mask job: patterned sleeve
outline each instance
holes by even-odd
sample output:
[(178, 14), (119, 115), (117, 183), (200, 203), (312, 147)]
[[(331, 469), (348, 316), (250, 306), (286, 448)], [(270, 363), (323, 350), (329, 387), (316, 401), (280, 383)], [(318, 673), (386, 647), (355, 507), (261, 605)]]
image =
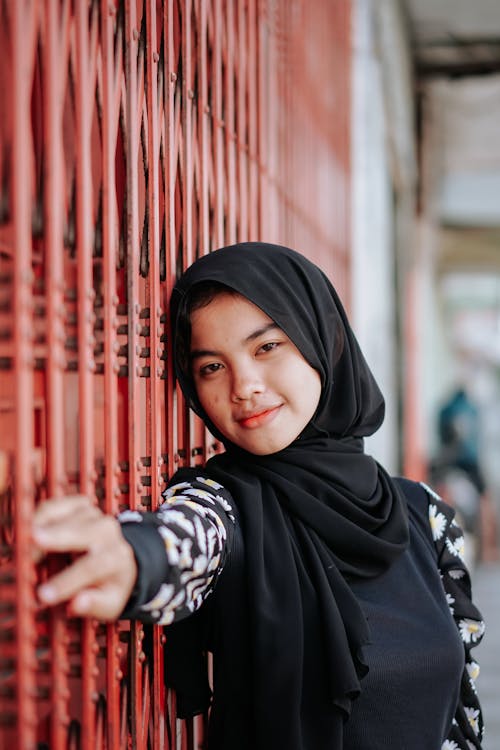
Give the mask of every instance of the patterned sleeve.
[(479, 666), (470, 653), (472, 648), (479, 644), (485, 631), (485, 627), (481, 614), (472, 602), (470, 577), (463, 560), (464, 546), (464, 534), (454, 519), (455, 510), (424, 485), (430, 496), (429, 507), (429, 519), (434, 541), (438, 554), (438, 563), (449, 607), (463, 642), (465, 654), (465, 667), (462, 677), (459, 701), (451, 729), (447, 739), (442, 746), (442, 750), (468, 750), (481, 749), (484, 728), (481, 708), (476, 690), (475, 681), (479, 674)]
[(121, 617), (161, 625), (167, 625), (184, 618), (198, 609), (212, 591), (223, 568), (230, 547), (235, 519), (232, 510), (233, 502), (230, 493), (199, 470), (183, 469), (174, 475), (169, 486), (163, 493), (164, 503), (154, 512), (125, 511), (118, 515), (123, 534), (133, 548), (138, 567), (138, 575), (135, 589)]

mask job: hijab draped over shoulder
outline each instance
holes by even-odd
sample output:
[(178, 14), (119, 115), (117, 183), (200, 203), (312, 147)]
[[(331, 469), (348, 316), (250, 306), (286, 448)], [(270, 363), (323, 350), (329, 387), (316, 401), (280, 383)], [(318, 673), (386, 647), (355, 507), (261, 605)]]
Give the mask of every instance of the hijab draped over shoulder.
[[(322, 390), (318, 408), (309, 425), (293, 443), (275, 454), (259, 456), (246, 452), (220, 435), (201, 407), (191, 375), (178, 365), (177, 374), (183, 393), (193, 409), (224, 444), (226, 452), (211, 458), (207, 465), (208, 474), (226, 486), (233, 494), (244, 539), (244, 570), (241, 584), (245, 589), (245, 612), (224, 614), (234, 631), (245, 618), (247, 636), (239, 641), (237, 632), (231, 639), (232, 654), (222, 655), (221, 691), (224, 687), (224, 669), (233, 694), (244, 693), (253, 736), (251, 746), (260, 750), (323, 750), (341, 748), (342, 723), (349, 715), (352, 701), (359, 695), (367, 669), (362, 649), (370, 640), (369, 626), (348, 584), (354, 579), (375, 577), (383, 573), (408, 545), (408, 523), (404, 498), (384, 469), (364, 451), (363, 438), (377, 431), (384, 418), (384, 400), (354, 336), (337, 293), (323, 272), (298, 252), (279, 246), (261, 243), (244, 243), (220, 249), (197, 260), (181, 277), (172, 293), (171, 315), (175, 352), (180, 334), (178, 324), (185, 312), (190, 291), (201, 282), (220, 282), (260, 307), (287, 335), (321, 378)], [(251, 674), (231, 675), (231, 664), (238, 664), (238, 649), (247, 651)], [(231, 712), (231, 694), (222, 697), (227, 711)], [(226, 748), (222, 735), (214, 747)], [(235, 704), (233, 717), (242, 712)]]

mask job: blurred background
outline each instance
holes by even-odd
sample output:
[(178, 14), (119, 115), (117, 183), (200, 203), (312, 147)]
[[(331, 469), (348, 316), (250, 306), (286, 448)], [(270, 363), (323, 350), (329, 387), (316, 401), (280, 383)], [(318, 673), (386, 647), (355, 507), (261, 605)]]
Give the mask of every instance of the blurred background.
[(497, 708), (500, 697), (500, 644), (496, 635), (500, 621), (500, 570), (498, 563), (500, 480), (500, 4), (494, 0), (406, 0), (402, 2), (358, 0), (354, 14), (353, 135), (353, 313), (358, 334), (386, 394), (388, 419), (382, 430), (370, 440), (372, 450), (383, 462), (416, 478), (423, 478), (456, 507), (466, 534), (466, 548), (476, 596), (489, 625), (479, 659), (483, 666), (481, 685), (487, 728), (484, 747), (490, 750), (500, 747), (500, 725)]
[[(372, 439), (371, 448), (386, 464), (415, 477), (425, 476), (448, 495), (467, 471), (466, 461), (474, 463), (473, 489), (483, 497), (482, 556), (486, 561), (497, 557), (500, 482), (499, 442), (500, 436), (500, 357), (500, 141), (500, 6), (492, 0), (472, 4), (459, 0), (411, 0), (377, 3), (357, 1), (354, 12), (353, 127), (352, 294), (354, 323), (359, 336), (387, 396), (387, 419), (384, 428)], [(463, 419), (457, 402), (455, 436), (443, 429), (443, 408), (461, 391)], [(458, 455), (463, 448), (471, 454), (464, 459)]]
[[(110, 513), (125, 508), (155, 509), (170, 473), (182, 464), (199, 463), (219, 448), (197, 419), (188, 415), (173, 382), (167, 339), (168, 297), (177, 273), (199, 255), (231, 242), (258, 239), (294, 246), (323, 267), (343, 297), (358, 338), (386, 398), (386, 421), (366, 447), (393, 473), (428, 482), (456, 507), (466, 538), (475, 594), (489, 626), (478, 658), (484, 669), (479, 684), (486, 715), (486, 750), (500, 748), (500, 566), (500, 2), (494, 0), (76, 0), (0, 2), (0, 658), (0, 746), (32, 749), (173, 747), (178, 726), (162, 680), (161, 632), (152, 634), (154, 659), (142, 651), (143, 625), (106, 625), (70, 620), (62, 609), (39, 612), (33, 592), (36, 579), (26, 528), (36, 502), (46, 497), (84, 491)], [(203, 724), (182, 730), (183, 747), (194, 748), (203, 733)]]

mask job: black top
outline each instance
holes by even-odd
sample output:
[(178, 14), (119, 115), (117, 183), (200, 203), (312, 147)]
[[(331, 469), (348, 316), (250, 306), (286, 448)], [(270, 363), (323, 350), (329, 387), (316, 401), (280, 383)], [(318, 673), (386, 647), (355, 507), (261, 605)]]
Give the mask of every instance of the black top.
[[(485, 627), (470, 598), (470, 581), (461, 556), (463, 534), (453, 519), (453, 510), (418, 483), (397, 479), (409, 506), (410, 545), (390, 569), (376, 579), (351, 581), (349, 586), (368, 621), (372, 643), (364, 651), (369, 670), (363, 679), (360, 697), (353, 701), (349, 720), (330, 702), (327, 720), (310, 724), (310, 701), (316, 701), (325, 689), (325, 676), (308, 659), (304, 660), (309, 685), (315, 678), (317, 687), (313, 695), (305, 690), (302, 697), (304, 712), (290, 712), (288, 732), (277, 733), (272, 714), (289, 677), (271, 661), (262, 678), (272, 675), (277, 688), (276, 701), (270, 701), (267, 719), (255, 714), (252, 685), (251, 624), (245, 616), (247, 605), (245, 550), (241, 523), (236, 523), (231, 553), (214, 592), (194, 616), (167, 629), (166, 655), (167, 680), (177, 691), (177, 705), (180, 716), (189, 716), (209, 708), (210, 696), (202, 652), (210, 649), (214, 654), (213, 696), (209, 729), (210, 750), (263, 750), (257, 737), (266, 736), (266, 744), (289, 748), (289, 740), (301, 741), (304, 732), (332, 750), (386, 750), (389, 746), (404, 750), (468, 750), (481, 747), (482, 719), (474, 682), (478, 669), (469, 652), (481, 639)], [(308, 740), (307, 750), (315, 750), (316, 744)], [(303, 618), (315, 620), (306, 609)], [(228, 628), (228, 610), (233, 620)], [(248, 649), (240, 649), (242, 642), (248, 644)]]
[(365, 651), (369, 670), (364, 680), (360, 697), (354, 702), (350, 719), (345, 725), (343, 750), (386, 750), (393, 747), (401, 750), (440, 750), (451, 726), (458, 700), (462, 673), (464, 669), (464, 647), (448, 606), (437, 564), (437, 552), (432, 539), (428, 515), (428, 497), (419, 486), (405, 481), (406, 494), (410, 497), (410, 548), (377, 580), (357, 581), (350, 585), (368, 618), (373, 643)]
[[(398, 562), (375, 582), (351, 582), (350, 587), (368, 621), (373, 637), (366, 654), (369, 670), (349, 720), (345, 725), (335, 712), (329, 727), (315, 727), (334, 750), (345, 746), (349, 750), (375, 750), (395, 746), (414, 750), (468, 750), (481, 747), (482, 719), (474, 683), (479, 670), (469, 651), (480, 641), (485, 626), (470, 599), (470, 581), (461, 557), (464, 536), (453, 520), (453, 510), (419, 484), (398, 479), (409, 504), (410, 547)], [(166, 623), (181, 620), (200, 606), (199, 614), (180, 623), (180, 628), (168, 629), (166, 674), (177, 690), (178, 714), (187, 716), (207, 710), (211, 698), (203, 654), (208, 648), (215, 652), (215, 698), (212, 711), (210, 748), (260, 748), (253, 737), (256, 720), (252, 707), (250, 651), (240, 652), (237, 641), (249, 642), (248, 621), (241, 615), (247, 605), (243, 571), (245, 554), (241, 524), (234, 524), (231, 496), (201, 471), (190, 469), (178, 473), (165, 493), (166, 503), (157, 513), (126, 512), (120, 516), (125, 536), (133, 546), (139, 563), (139, 584), (124, 616), (137, 617), (146, 622)], [(238, 623), (226, 633), (218, 608), (229, 607)], [(290, 732), (298, 735), (305, 717), (293, 712), (289, 716)], [(287, 676), (273, 663), (264, 673), (273, 672), (279, 691)], [(214, 596), (209, 596), (228, 559), (232, 561)], [(312, 663), (306, 662), (311, 680), (315, 679), (321, 690), (322, 680)], [(272, 701), (269, 724), (274, 727)], [(267, 722), (261, 731), (271, 734)], [(204, 562), (207, 550), (211, 549), (210, 559)]]

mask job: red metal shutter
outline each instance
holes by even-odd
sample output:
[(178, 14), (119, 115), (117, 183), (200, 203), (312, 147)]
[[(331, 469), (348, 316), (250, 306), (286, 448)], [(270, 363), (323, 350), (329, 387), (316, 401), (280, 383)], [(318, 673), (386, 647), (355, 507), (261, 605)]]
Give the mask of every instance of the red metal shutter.
[(154, 628), (152, 660), (144, 657), (142, 624), (121, 622), (113, 626), (69, 618), (63, 606), (50, 611), (37, 609), (33, 584), (48, 573), (47, 567), (35, 570), (30, 555), (29, 523), (35, 504), (47, 496), (86, 493), (111, 514), (122, 508), (156, 508), (168, 477), (181, 464), (200, 463), (217, 448), (198, 419), (187, 414), (172, 381), (167, 333), (167, 301), (177, 273), (199, 255), (237, 240), (260, 239), (294, 246), (322, 265), (344, 295), (348, 293), (349, 229), (350, 0), (143, 0), (129, 2), (1, 0), (0, 37), (0, 433), (0, 746), (23, 750), (81, 748), (194, 748), (203, 734), (203, 719), (177, 733), (174, 700), (163, 690), (162, 630)]

